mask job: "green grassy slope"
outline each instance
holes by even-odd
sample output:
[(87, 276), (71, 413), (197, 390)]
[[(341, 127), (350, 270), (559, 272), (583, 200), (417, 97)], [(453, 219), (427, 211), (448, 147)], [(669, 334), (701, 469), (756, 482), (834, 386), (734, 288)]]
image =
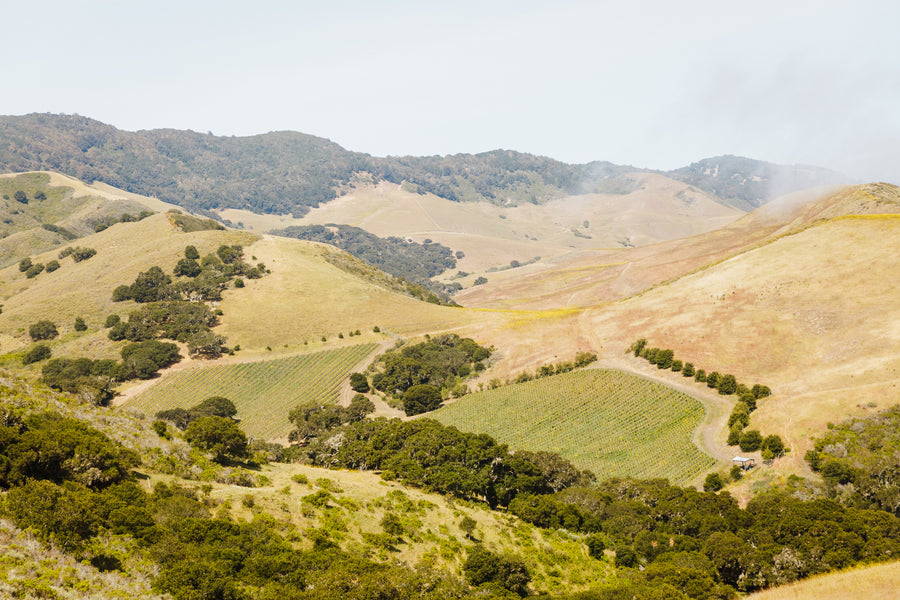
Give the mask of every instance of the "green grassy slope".
[(615, 370), (588, 369), (471, 394), (428, 415), (441, 422), (468, 431), (487, 433), (516, 449), (556, 451), (581, 468), (591, 469), (601, 479), (612, 476), (665, 477), (674, 482), (688, 482), (714, 463), (713, 459), (700, 451), (691, 441), (692, 433), (703, 417), (703, 407), (695, 399), (661, 384)]
[(194, 367), (172, 373), (125, 403), (124, 408), (139, 410), (148, 414), (175, 407), (187, 408), (212, 395), (224, 396), (232, 400), (237, 408), (242, 427), (248, 435), (259, 438), (284, 438), (291, 428), (287, 418), (289, 410), (302, 404), (335, 402), (340, 383), (349, 375), (350, 370), (374, 350), (376, 344), (363, 344), (273, 360)]

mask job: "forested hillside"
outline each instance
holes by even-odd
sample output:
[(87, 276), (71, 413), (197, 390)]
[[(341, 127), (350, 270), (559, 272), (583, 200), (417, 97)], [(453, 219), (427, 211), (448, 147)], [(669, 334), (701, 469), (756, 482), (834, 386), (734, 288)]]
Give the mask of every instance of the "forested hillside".
[[(37, 114), (0, 117), (0, 171), (55, 170), (90, 182), (99, 181), (133, 192), (151, 196), (195, 210), (237, 208), (256, 212), (303, 215), (310, 208), (333, 199), (356, 180), (402, 183), (417, 192), (430, 192), (452, 201), (486, 201), (502, 205), (537, 203), (568, 195), (595, 192), (628, 193), (626, 173), (647, 170), (600, 161), (570, 165), (553, 159), (509, 150), (427, 157), (377, 157), (347, 150), (329, 140), (292, 131), (282, 131), (244, 137), (224, 136), (172, 129), (125, 131), (84, 116)], [(735, 178), (730, 169), (716, 169), (712, 176), (703, 161), (671, 173), (675, 177), (734, 201), (737, 207), (759, 206), (771, 197), (769, 183), (778, 175), (779, 193), (823, 182), (821, 175), (833, 173), (812, 168), (804, 171), (730, 156), (742, 165)]]
[(360, 228), (346, 225), (329, 224), (325, 225), (294, 226), (270, 232), (276, 235), (330, 244), (348, 252), (354, 256), (390, 274), (425, 286), (434, 291), (447, 292), (447, 286), (430, 281), (432, 278), (456, 266), (456, 257), (450, 248), (439, 243), (419, 243), (395, 237), (380, 238)]
[(724, 200), (726, 204), (742, 210), (749, 211), (759, 207), (774, 197), (802, 189), (822, 185), (848, 183), (848, 178), (842, 174), (823, 168), (806, 165), (782, 165), (731, 155), (727, 155), (704, 159), (667, 173), (670, 177), (688, 183), (713, 194)]

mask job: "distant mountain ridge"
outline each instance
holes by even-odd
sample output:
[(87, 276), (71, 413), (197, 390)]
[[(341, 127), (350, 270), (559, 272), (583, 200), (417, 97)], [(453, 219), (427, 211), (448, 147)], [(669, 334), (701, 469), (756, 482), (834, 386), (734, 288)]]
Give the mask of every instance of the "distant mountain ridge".
[[(0, 116), (0, 171), (55, 170), (89, 182), (99, 181), (139, 194), (151, 196), (194, 210), (237, 208), (256, 212), (301, 215), (360, 181), (387, 181), (456, 201), (485, 201), (500, 205), (538, 203), (568, 195), (597, 192), (628, 193), (628, 173), (650, 170), (600, 161), (573, 165), (545, 157), (508, 150), (426, 157), (378, 157), (350, 151), (329, 140), (299, 132), (281, 131), (244, 137), (218, 136), (186, 130), (163, 129), (129, 132), (83, 116), (34, 113), (20, 116)], [(747, 210), (770, 199), (766, 185), (778, 178), (780, 193), (833, 181), (834, 172), (813, 167), (803, 170), (737, 157), (711, 158), (665, 174), (717, 195), (726, 204)]]
[(848, 177), (829, 169), (806, 165), (782, 165), (731, 155), (724, 155), (700, 160), (689, 165), (666, 173), (670, 177), (697, 187), (717, 196), (733, 207), (749, 211), (765, 204), (772, 198), (798, 190), (823, 185), (848, 183)]

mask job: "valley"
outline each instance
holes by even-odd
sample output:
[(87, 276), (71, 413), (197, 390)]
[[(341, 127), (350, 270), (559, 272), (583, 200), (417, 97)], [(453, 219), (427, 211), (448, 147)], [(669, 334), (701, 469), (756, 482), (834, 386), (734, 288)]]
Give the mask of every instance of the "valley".
[[(900, 190), (887, 183), (823, 187), (787, 194), (746, 213), (709, 194), (658, 173), (625, 172), (625, 188), (504, 206), (484, 201), (455, 202), (388, 182), (362, 184), (300, 216), (260, 214), (229, 207), (213, 213), (227, 224), (136, 194), (49, 173), (7, 175), (2, 180), (27, 189), (28, 205), (6, 204), (14, 225), (1, 241), (9, 254), (0, 275), (0, 362), (6, 401), (29, 415), (48, 406), (94, 426), (141, 454), (146, 493), (163, 502), (153, 485), (197, 486), (205, 504), (238, 524), (268, 518), (304, 552), (321, 546), (366, 555), (373, 565), (436, 569), (460, 578), (471, 577), (458, 554), (475, 543), (501, 555), (524, 556), (532, 593), (629, 587), (627, 552), (639, 551), (646, 566), (657, 564), (642, 540), (615, 525), (591, 526), (597, 488), (624, 500), (631, 492), (614, 486), (665, 479), (690, 491), (734, 502), (734, 510), (757, 511), (758, 498), (800, 485), (814, 498), (829, 493), (808, 463), (808, 453), (831, 423), (852, 417), (876, 418), (900, 399), (897, 287), (887, 275), (900, 271)], [(462, 255), (434, 280), (464, 285), (449, 303), (332, 245), (273, 235), (281, 227), (332, 223), (351, 225), (380, 236), (443, 244)], [(730, 416), (745, 397), (680, 372), (688, 361), (695, 368), (731, 374), (743, 385), (765, 384), (772, 394), (754, 401), (745, 428), (778, 438), (788, 450), (773, 458), (728, 444)], [(228, 460), (197, 444), (195, 421), (222, 419), (237, 426), (252, 451)], [(679, 369), (658, 367), (628, 351), (637, 339), (671, 351)], [(431, 354), (454, 338), (480, 346), (484, 355)], [(438, 408), (418, 415), (407, 408), (417, 386), (420, 400), (434, 393)], [(204, 417), (202, 400), (224, 398), (234, 411)], [(738, 477), (730, 467), (736, 453), (756, 459), (759, 466)], [(147, 591), (151, 576), (132, 565), (127, 588)], [(713, 569), (708, 584), (756, 590)], [(762, 587), (783, 582), (760, 556)], [(509, 461), (505, 475), (482, 480), (491, 461)], [(7, 544), (31, 535), (4, 520)], [(140, 319), (158, 319), (159, 333), (147, 333)], [(396, 390), (377, 383), (393, 367), (393, 379)], [(85, 573), (85, 585), (99, 585), (101, 574)], [(43, 320), (54, 326), (45, 336), (33, 327)], [(47, 366), (61, 359), (60, 371), (51, 379)], [(497, 444), (500, 459), (481, 456)], [(149, 366), (128, 356), (147, 352)], [(58, 237), (47, 223), (72, 234)], [(456, 455), (472, 443), (471, 458)], [(101, 215), (118, 215), (98, 228)], [(606, 551), (589, 550), (596, 538)]]

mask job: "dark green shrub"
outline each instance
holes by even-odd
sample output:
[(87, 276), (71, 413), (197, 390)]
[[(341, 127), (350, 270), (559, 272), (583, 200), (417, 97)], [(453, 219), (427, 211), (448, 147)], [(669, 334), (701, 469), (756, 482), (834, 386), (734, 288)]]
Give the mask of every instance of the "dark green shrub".
[(698, 369), (695, 374), (694, 377), (695, 381), (700, 382), (705, 382), (707, 381), (707, 377), (706, 373), (704, 369)]
[(736, 393), (737, 383), (735, 377), (729, 374), (725, 374), (718, 378), (717, 383), (717, 387), (720, 394), (725, 395), (730, 395)]
[(350, 374), (350, 384), (351, 388), (356, 392), (361, 393), (366, 393), (370, 390), (367, 377), (362, 373), (357, 373)]
[(227, 463), (249, 457), (249, 449), (247, 437), (238, 426), (236, 422), (229, 418), (216, 416), (207, 416), (198, 418), (190, 423), (185, 431), (185, 439), (193, 446), (209, 453), (216, 462)]
[(193, 278), (198, 276), (201, 272), (200, 264), (195, 260), (187, 258), (182, 258), (177, 262), (173, 272), (177, 276), (181, 276)]
[(742, 432), (738, 444), (741, 450), (745, 452), (752, 452), (760, 449), (763, 439), (759, 431), (755, 430), (750, 430)]
[(53, 272), (58, 269), (59, 269), (60, 265), (60, 263), (56, 260), (50, 260), (46, 265), (46, 270), (49, 274), (49, 272)]
[(244, 280), (240, 278), (236, 278), (234, 281), (234, 287), (237, 288), (244, 288), (245, 284)]
[(121, 317), (116, 314), (111, 314), (106, 317), (104, 325), (107, 328), (109, 328), (119, 324), (121, 321)]
[(52, 354), (50, 347), (45, 344), (36, 344), (25, 354), (22, 360), (23, 365), (27, 365), (50, 358)]
[(26, 270), (25, 273), (26, 277), (30, 279), (35, 277), (44, 271), (45, 267), (42, 263), (36, 263)]
[(684, 364), (684, 366), (682, 369), (682, 375), (685, 377), (694, 377), (695, 373), (694, 365), (689, 362)]
[(185, 259), (195, 260), (195, 261), (200, 259), (200, 255), (196, 247), (192, 245), (185, 246), (184, 255)]
[(775, 434), (772, 434), (765, 437), (761, 445), (761, 450), (767, 450), (772, 453), (773, 457), (779, 457), (785, 454), (785, 447), (781, 437)]
[(708, 374), (706, 378), (706, 383), (709, 388), (717, 388), (719, 380), (720, 375), (717, 371), (713, 371)]
[(724, 482), (721, 476), (717, 473), (711, 473), (706, 476), (703, 486), (704, 491), (711, 492), (716, 492), (721, 490), (724, 486)]
[(440, 390), (435, 386), (427, 384), (420, 384), (411, 387), (404, 392), (403, 399), (404, 412), (409, 416), (423, 413), (435, 410), (440, 407), (442, 403)]
[(75, 331), (82, 332), (87, 330), (87, 325), (82, 317), (76, 317), (75, 321), (73, 326)]
[(97, 253), (95, 249), (86, 247), (77, 247), (73, 248), (71, 254), (75, 263), (80, 262), (88, 259), (92, 257)]
[(237, 409), (234, 404), (230, 399), (220, 396), (213, 396), (207, 398), (191, 409), (194, 414), (198, 417), (205, 416), (216, 416), (230, 418), (236, 417)]
[(604, 558), (604, 552), (606, 547), (602, 537), (598, 534), (591, 534), (586, 537), (585, 541), (590, 557), (600, 560)]
[(526, 596), (531, 578), (526, 565), (518, 560), (500, 556), (480, 546), (474, 546), (468, 550), (466, 561), (463, 565), (463, 572), (468, 582), (474, 586), (493, 584), (522, 596)]
[(32, 324), (29, 328), (29, 334), (32, 340), (36, 341), (52, 339), (58, 336), (58, 331), (56, 325), (52, 322), (48, 320), (42, 320)]

